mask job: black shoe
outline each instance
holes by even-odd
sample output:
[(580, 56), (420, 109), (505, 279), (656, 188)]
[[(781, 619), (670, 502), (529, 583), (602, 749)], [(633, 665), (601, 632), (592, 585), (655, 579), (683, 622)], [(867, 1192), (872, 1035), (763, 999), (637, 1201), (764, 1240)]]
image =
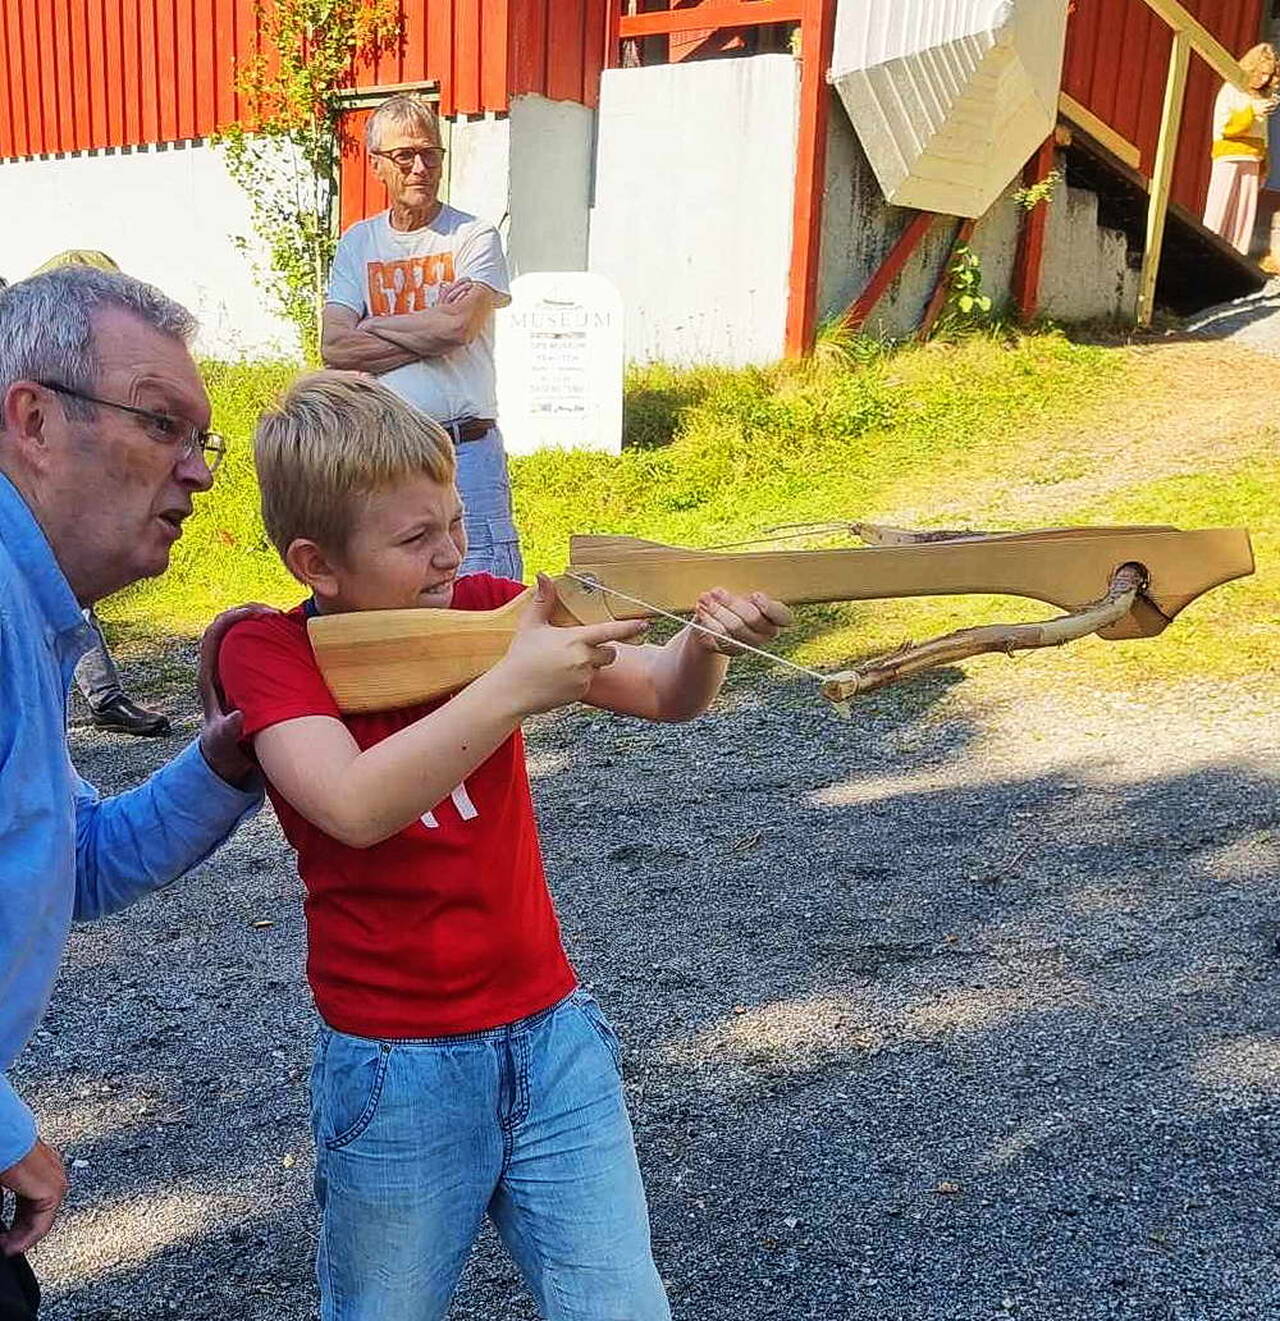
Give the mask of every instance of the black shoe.
[(91, 708), (93, 725), (98, 728), (132, 735), (150, 737), (166, 735), (171, 732), (170, 722), (165, 715), (140, 707), (122, 694), (110, 698), (98, 706)]

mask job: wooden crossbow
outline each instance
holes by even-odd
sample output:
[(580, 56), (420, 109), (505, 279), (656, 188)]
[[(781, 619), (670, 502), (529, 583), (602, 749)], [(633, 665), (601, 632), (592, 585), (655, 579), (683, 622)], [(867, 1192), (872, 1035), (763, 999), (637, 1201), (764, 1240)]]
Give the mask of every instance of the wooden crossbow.
[[(1110, 640), (1155, 637), (1190, 603), (1216, 586), (1254, 572), (1249, 535), (1244, 529), (1181, 530), (1163, 526), (1061, 528), (1017, 533), (909, 532), (863, 524), (846, 524), (870, 545), (855, 548), (756, 551), (692, 550), (621, 536), (574, 536), (569, 569), (555, 581), (561, 602), (554, 622), (569, 625), (692, 612), (700, 593), (717, 586), (742, 595), (756, 590), (789, 604), (965, 594), (1009, 595), (1043, 601), (1068, 612), (1049, 621), (968, 629), (882, 656), (846, 672), (828, 676), (809, 671), (833, 701), (841, 702), (916, 672), (976, 654), (1057, 645), (1093, 633)], [(344, 713), (366, 712), (414, 705), (457, 690), (496, 664), (509, 645), (531, 589), (501, 608), (483, 612), (423, 609), (364, 612), (314, 617), (309, 621), (310, 641), (327, 684)]]

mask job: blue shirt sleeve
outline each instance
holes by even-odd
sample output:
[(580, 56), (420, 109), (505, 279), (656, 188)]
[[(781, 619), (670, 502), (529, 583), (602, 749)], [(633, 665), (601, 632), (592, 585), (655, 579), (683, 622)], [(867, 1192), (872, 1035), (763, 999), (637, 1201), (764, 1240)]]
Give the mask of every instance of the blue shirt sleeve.
[(7, 1169), (25, 1157), (35, 1145), (37, 1136), (36, 1124), (32, 1113), (17, 1095), (4, 1074), (0, 1073), (0, 1171)]
[(238, 825), (256, 812), (262, 801), (261, 786), (245, 792), (230, 786), (209, 768), (196, 741), (136, 789), (103, 800), (95, 789), (77, 775), (75, 793), (77, 861), (74, 918), (86, 921), (118, 910), (151, 891), (162, 888), (211, 855)]

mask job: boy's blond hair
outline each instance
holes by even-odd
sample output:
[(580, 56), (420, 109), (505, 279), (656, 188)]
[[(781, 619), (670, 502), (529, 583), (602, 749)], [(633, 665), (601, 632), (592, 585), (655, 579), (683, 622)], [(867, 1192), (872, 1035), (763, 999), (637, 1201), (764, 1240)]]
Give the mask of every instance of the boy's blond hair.
[(283, 559), (292, 542), (303, 537), (336, 554), (344, 550), (354, 528), (362, 498), (410, 477), (425, 476), (442, 485), (453, 482), (457, 465), (450, 436), (436, 423), (370, 377), (355, 372), (321, 371), (298, 377), (274, 408), (262, 413), (255, 434), (254, 451), (266, 531)]

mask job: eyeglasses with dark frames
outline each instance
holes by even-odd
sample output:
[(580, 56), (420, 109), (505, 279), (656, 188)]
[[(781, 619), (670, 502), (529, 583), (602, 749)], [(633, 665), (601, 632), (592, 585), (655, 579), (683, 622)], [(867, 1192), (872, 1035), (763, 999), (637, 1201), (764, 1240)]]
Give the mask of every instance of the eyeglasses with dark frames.
[(404, 174), (410, 173), (416, 160), (420, 157), (428, 171), (440, 168), (446, 155), (445, 149), (441, 147), (419, 148), (404, 147), (389, 151), (373, 150), (369, 154), (389, 160)]
[(186, 461), (199, 449), (211, 474), (217, 471), (226, 453), (227, 442), (219, 433), (200, 429), (191, 423), (169, 415), (97, 397), (54, 381), (39, 380), (35, 383), (51, 391), (90, 403), (111, 408), (143, 418), (154, 428), (154, 438), (160, 442), (173, 445), (179, 450), (179, 461)]

